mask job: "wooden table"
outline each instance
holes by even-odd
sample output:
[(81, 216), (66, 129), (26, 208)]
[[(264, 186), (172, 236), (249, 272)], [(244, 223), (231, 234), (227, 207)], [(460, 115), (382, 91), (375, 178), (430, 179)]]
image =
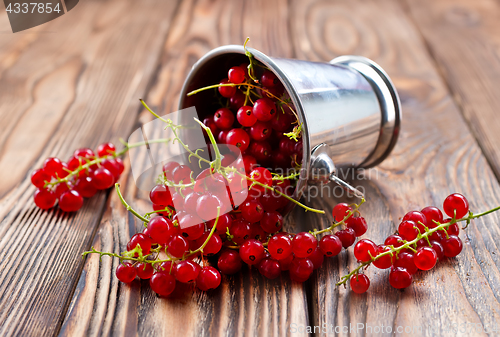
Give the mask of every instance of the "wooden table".
[[(489, 327), (500, 322), (500, 222), (497, 214), (474, 221), (463, 237), (465, 244), (461, 256), (441, 262), (433, 271), (416, 274), (413, 286), (400, 292), (388, 286), (388, 271), (368, 269), (372, 284), (368, 293), (358, 296), (334, 283), (356, 264), (350, 251), (328, 260), (305, 285), (291, 282), (286, 274), (278, 280), (268, 281), (250, 268), (233, 277), (225, 277), (219, 289), (206, 293), (181, 288), (173, 300), (157, 299), (146, 282), (119, 283), (113, 273), (118, 260), (93, 256), (83, 261), (80, 254), (92, 245), (101, 250), (120, 252), (140, 226), (122, 206), (115, 193), (102, 192), (86, 202), (78, 213), (69, 215), (58, 210), (42, 211), (34, 206), (29, 174), (51, 155), (67, 159), (76, 147), (95, 147), (103, 141), (117, 141), (151, 118), (139, 105), (138, 98), (144, 98), (155, 110), (166, 113), (176, 110), (181, 85), (192, 64), (210, 49), (226, 44), (241, 44), (248, 35), (251, 46), (270, 55), (325, 62), (344, 53), (362, 55), (375, 60), (389, 73), (399, 92), (405, 116), (399, 141), (391, 156), (378, 167), (376, 178), (354, 182), (365, 187), (369, 201), (361, 208), (370, 225), (366, 236), (378, 242), (394, 231), (405, 212), (432, 204), (440, 206), (449, 192), (460, 192), (468, 196), (473, 210), (482, 211), (500, 204), (500, 96), (497, 91), (500, 86), (500, 2), (493, 0), (448, 0), (218, 1), (141, 1), (112, 0), (106, 1), (81, 1), (73, 11), (49, 23), (24, 32), (12, 34), (4, 11), (0, 16), (0, 336), (34, 336), (127, 335), (156, 336), (305, 335), (305, 325), (336, 327), (340, 335), (387, 335), (376, 330), (421, 329), (394, 335), (455, 336), (452, 327), (468, 323)], [(324, 228), (331, 220), (331, 216), (319, 216), (297, 210), (288, 219), (289, 230)], [(138, 209), (145, 211), (151, 207), (146, 195), (136, 189), (127, 168), (120, 181), (126, 198)], [(330, 209), (338, 200), (314, 199), (311, 204)], [(363, 323), (374, 330), (355, 330)], [(354, 329), (350, 334), (345, 329), (350, 323)], [(458, 335), (487, 335), (479, 332)]]

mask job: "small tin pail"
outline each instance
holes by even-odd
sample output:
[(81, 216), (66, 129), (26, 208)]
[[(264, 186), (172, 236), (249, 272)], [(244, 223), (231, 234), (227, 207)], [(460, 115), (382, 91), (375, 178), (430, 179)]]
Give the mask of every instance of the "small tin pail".
[[(270, 57), (257, 50), (248, 48), (256, 60), (266, 66), (279, 78), (291, 98), (303, 127), (303, 154), (301, 176), (293, 197), (299, 199), (308, 183), (316, 183), (332, 180), (358, 195), (357, 191), (338, 178), (336, 174), (339, 168), (367, 168), (375, 166), (384, 160), (395, 146), (400, 129), (401, 111), (398, 95), (389, 77), (379, 66), (369, 59), (358, 56), (341, 56), (327, 63)], [(186, 95), (190, 91), (219, 82), (223, 78), (227, 77), (227, 68), (249, 61), (242, 46), (230, 45), (217, 48), (209, 52), (194, 64), (182, 88), (179, 105), (180, 109), (195, 106), (200, 118), (212, 113), (204, 102), (212, 98), (213, 92), (204, 92), (191, 96)]]

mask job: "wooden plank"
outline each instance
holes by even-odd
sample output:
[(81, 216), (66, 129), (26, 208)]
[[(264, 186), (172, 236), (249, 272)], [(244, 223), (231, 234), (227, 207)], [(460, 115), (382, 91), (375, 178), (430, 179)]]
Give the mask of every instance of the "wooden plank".
[(0, 267), (0, 335), (52, 335), (59, 330), (83, 266), (80, 253), (89, 247), (104, 208), (106, 193), (101, 193), (85, 203), (83, 209), (74, 215), (68, 215), (56, 210), (45, 212), (37, 209), (31, 199), (34, 189), (29, 182), (29, 174), (32, 169), (40, 167), (46, 157), (57, 155), (64, 159), (69, 157), (75, 148), (86, 146), (96, 147), (101, 141), (116, 140), (130, 131), (139, 112), (137, 98), (143, 95), (152, 76), (177, 2), (133, 1), (84, 2), (69, 14), (29, 31), (15, 35), (20, 42), (14, 42), (10, 35), (0, 34), (0, 45), (9, 47), (0, 53), (0, 92), (2, 127), (0, 135), (0, 168), (6, 172), (0, 179)]
[(498, 58), (497, 46), (499, 42), (500, 25), (498, 19), (500, 15), (500, 5), (498, 1), (490, 0), (466, 1), (445, 1), (436, 2), (430, 1), (407, 1), (411, 16), (424, 38), (432, 56), (435, 60), (444, 79), (455, 99), (473, 134), (477, 139), (497, 177), (500, 181), (500, 150), (498, 146), (500, 142), (500, 121), (498, 117), (498, 109), (500, 105), (500, 98), (496, 89), (500, 84), (500, 62)]
[[(326, 61), (343, 54), (356, 54), (366, 56), (376, 61), (388, 72), (397, 87), (403, 106), (403, 124), (399, 141), (391, 156), (377, 168), (378, 176), (372, 173), (372, 178), (354, 180), (353, 184), (365, 187), (369, 201), (361, 209), (369, 224), (369, 231), (365, 236), (379, 243), (395, 229), (405, 212), (432, 204), (442, 207), (442, 201), (450, 192), (461, 192), (469, 198), (472, 210), (476, 212), (492, 208), (500, 203), (500, 187), (485, 157), (469, 131), (439, 74), (418, 33), (397, 1), (351, 1), (338, 0), (334, 1), (294, 1), (292, 6), (291, 31), (297, 58)], [(337, 334), (371, 335), (379, 333), (356, 329), (358, 324), (370, 325), (374, 329), (384, 327), (395, 331), (398, 326), (412, 328), (422, 327), (422, 332), (398, 333), (394, 335), (443, 336), (456, 336), (450, 324), (472, 323), (490, 327), (500, 321), (500, 261), (498, 252), (500, 235), (499, 215), (492, 215), (474, 222), (462, 237), (465, 243), (463, 251), (459, 257), (441, 262), (433, 271), (416, 274), (414, 284), (402, 292), (391, 288), (388, 282), (388, 272), (369, 268), (367, 273), (372, 283), (367, 294), (358, 295), (334, 285), (340, 277), (356, 266), (351, 251), (329, 261), (316, 275), (311, 303), (312, 319), (315, 325), (341, 328), (352, 323), (354, 330)], [(424, 17), (428, 7), (420, 2), (415, 4)], [(334, 201), (325, 199), (319, 202), (333, 205)], [(309, 215), (296, 221), (312, 221)], [(429, 35), (434, 33), (433, 27), (428, 27)], [(486, 335), (472, 331), (469, 335)], [(447, 67), (454, 68), (455, 63), (448, 63)], [(316, 220), (326, 225), (324, 218)]]
[[(266, 280), (253, 268), (231, 277), (223, 277), (223, 283), (217, 290), (205, 293), (181, 286), (170, 299), (158, 299), (151, 291), (147, 281), (136, 281), (130, 286), (118, 283), (114, 275), (117, 262), (105, 257), (100, 265), (96, 257), (87, 258), (82, 275), (60, 335), (133, 335), (234, 336), (258, 335), (265, 336), (288, 335), (290, 323), (308, 325), (308, 315), (306, 295), (303, 285), (290, 282), (287, 275), (277, 280)], [(226, 44), (241, 44), (247, 36), (251, 37), (251, 46), (277, 56), (292, 57), (288, 25), (288, 9), (286, 1), (254, 1), (250, 2), (232, 1), (183, 1), (165, 45), (161, 65), (158, 70), (157, 81), (149, 92), (146, 101), (158, 112), (164, 114), (177, 110), (178, 95), (183, 82), (193, 63), (211, 49)], [(94, 246), (120, 253), (124, 248), (129, 239), (141, 226), (127, 215), (116, 195), (112, 195), (94, 242)], [(130, 176), (123, 188), (132, 206), (143, 212), (151, 211), (151, 205), (146, 193), (138, 191)], [(296, 232), (299, 228), (290, 216), (287, 228)], [(142, 124), (152, 119), (149, 113), (144, 112), (139, 119)]]

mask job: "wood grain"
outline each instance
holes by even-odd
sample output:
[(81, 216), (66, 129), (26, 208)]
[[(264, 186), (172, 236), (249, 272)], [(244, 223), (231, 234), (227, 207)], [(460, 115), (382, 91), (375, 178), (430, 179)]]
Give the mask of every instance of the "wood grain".
[(467, 121), (470, 129), (484, 152), (499, 180), (500, 180), (500, 153), (498, 145), (500, 141), (500, 121), (498, 117), (498, 109), (500, 105), (500, 98), (497, 93), (497, 89), (500, 84), (500, 64), (498, 48), (500, 41), (499, 35), (500, 27), (498, 19), (500, 12), (500, 2), (492, 0), (464, 1), (448, 1), (444, 0), (439, 2), (427, 1), (407, 1), (409, 12), (415, 23), (426, 41), (426, 45), (435, 61), (460, 110)]
[[(403, 125), (399, 141), (391, 156), (377, 168), (378, 176), (352, 182), (365, 187), (370, 201), (361, 210), (371, 225), (366, 236), (379, 243), (394, 230), (405, 212), (432, 204), (439, 206), (450, 192), (463, 192), (471, 201), (473, 211), (482, 211), (498, 205), (500, 201), (500, 187), (488, 163), (460, 115), (459, 111), (441, 78), (416, 29), (397, 1), (339, 1), (294, 1), (292, 7), (291, 30), (297, 57), (310, 60), (327, 61), (341, 54), (356, 54), (366, 56), (378, 62), (391, 76), (400, 95), (403, 106)], [(492, 215), (474, 222), (465, 234), (460, 234), (465, 243), (463, 252), (459, 257), (441, 262), (433, 271), (416, 274), (414, 284), (403, 292), (392, 289), (388, 283), (388, 272), (370, 268), (367, 272), (372, 282), (368, 293), (360, 296), (334, 285), (338, 278), (356, 265), (351, 253), (327, 261), (327, 267), (319, 270), (313, 283), (312, 320), (316, 325), (329, 324), (340, 327), (359, 324), (369, 325), (373, 328), (389, 327), (394, 331), (399, 327), (422, 327), (422, 332), (415, 330), (408, 335), (431, 336), (456, 336), (448, 324), (479, 323), (490, 327), (500, 319), (500, 262), (497, 253), (500, 231), (498, 215)], [(353, 335), (370, 335), (379, 333), (354, 329)], [(414, 7), (419, 7), (423, 17), (427, 7), (420, 3)], [(333, 205), (334, 201), (325, 199), (316, 201)], [(326, 225), (325, 219), (312, 220)], [(296, 221), (310, 221), (309, 216)], [(330, 335), (349, 335), (341, 332)], [(467, 335), (486, 335), (473, 332)], [(458, 33), (453, 39), (461, 39)], [(454, 63), (446, 63), (453, 69)], [(432, 27), (427, 28), (432, 36)]]
[[(205, 293), (179, 284), (170, 299), (157, 298), (151, 291), (147, 281), (137, 281), (129, 286), (117, 282), (113, 272), (118, 262), (105, 258), (100, 266), (96, 257), (91, 257), (87, 261), (60, 334), (65, 336), (82, 335), (168, 335), (199, 336), (267, 336), (290, 335), (289, 328), (291, 323), (307, 325), (309, 321), (305, 285), (290, 282), (286, 274), (278, 280), (266, 280), (254, 269), (246, 269), (237, 275), (223, 278), (223, 284), (216, 290)], [(181, 5), (164, 46), (156, 81), (149, 91), (145, 101), (159, 113), (166, 114), (177, 110), (178, 95), (185, 78), (193, 63), (211, 49), (226, 44), (241, 44), (249, 35), (253, 47), (268, 51), (278, 56), (292, 57), (287, 26), (288, 10), (286, 1), (267, 2), (263, 1), (242, 2), (238, 1), (183, 1)], [(126, 213), (116, 195), (112, 195), (93, 245), (116, 252), (123, 251), (131, 235), (140, 229)], [(134, 207), (144, 212), (152, 210), (147, 192), (139, 191), (130, 176), (124, 188), (127, 198)], [(144, 111), (139, 118), (141, 124), (151, 120), (150, 114)], [(291, 216), (287, 225), (290, 230), (297, 231), (300, 227), (295, 224)]]
[(4, 34), (0, 35), (0, 45), (9, 47), (0, 53), (0, 92), (2, 127), (0, 134), (0, 168), (8, 173), (0, 176), (0, 267), (0, 334), (41, 336), (57, 334), (83, 266), (80, 253), (89, 247), (104, 208), (106, 193), (101, 193), (85, 203), (83, 209), (76, 214), (65, 214), (57, 210), (43, 211), (37, 209), (31, 199), (34, 190), (29, 181), (30, 170), (42, 166), (44, 158), (55, 155), (68, 159), (75, 148), (86, 146), (94, 147), (104, 140), (116, 140), (130, 131), (138, 113), (138, 102), (132, 98), (143, 95), (150, 80), (168, 29), (169, 21), (176, 7), (176, 2), (101, 1), (83, 3), (69, 14), (13, 38)]

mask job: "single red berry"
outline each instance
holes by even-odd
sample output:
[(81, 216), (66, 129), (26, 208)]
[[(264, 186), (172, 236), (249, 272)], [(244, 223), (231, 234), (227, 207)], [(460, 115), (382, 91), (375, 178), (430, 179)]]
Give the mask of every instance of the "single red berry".
[(314, 250), (312, 254), (307, 257), (313, 264), (315, 270), (321, 267), (324, 261), (324, 255), (318, 245)]
[(60, 198), (62, 194), (66, 193), (67, 192), (71, 189), (71, 185), (63, 182), (56, 185), (55, 186), (54, 195), (55, 193), (56, 198)]
[(279, 262), (277, 260), (270, 258), (266, 258), (262, 260), (261, 260), (257, 267), (261, 275), (262, 275), (269, 279), (274, 279), (280, 276), (281, 275), (281, 271)]
[(292, 241), (292, 249), (295, 256), (299, 258), (305, 258), (311, 255), (318, 245), (318, 240), (310, 233), (306, 232), (303, 232), (296, 234)]
[(389, 281), (391, 285), (391, 286), (397, 289), (401, 289), (406, 288), (410, 286), (412, 282), (412, 274), (405, 269), (406, 268), (398, 267), (393, 267), (389, 275)]
[(167, 296), (171, 294), (175, 288), (176, 282), (175, 277), (169, 273), (163, 272), (156, 272), (150, 279), (150, 286), (152, 290), (156, 293), (161, 296)]
[(265, 122), (257, 121), (254, 125), (250, 127), (250, 133), (249, 131), (250, 138), (256, 141), (262, 141), (266, 140), (270, 138), (272, 134), (272, 128), (270, 123), (269, 122)]
[(213, 194), (209, 193), (200, 196), (197, 201), (196, 211), (198, 216), (203, 219), (208, 221), (216, 218), (218, 211), (218, 207), (220, 207), (222, 213), (222, 203), (220, 199)]
[[(238, 89), (234, 86), (221, 86), (217, 88), (219, 92), (223, 97), (228, 98), (232, 97), (236, 92), (236, 89)], [(226, 79), (228, 78), (224, 79), (218, 84), (222, 84), (221, 85), (230, 83), (228, 79)]]
[(312, 273), (314, 269), (313, 263), (307, 258), (294, 258), (291, 264), (289, 269), (290, 277), (292, 281), (301, 282), (305, 282), (309, 278)]
[(217, 220), (216, 229), (216, 233), (220, 235), (222, 234), (226, 234), (228, 229), (231, 225), (233, 221), (233, 219), (230, 214), (224, 214), (220, 216), (218, 217), (220, 218), (210, 220), (207, 224), (207, 228), (210, 229), (213, 227), (216, 221)]
[(292, 253), (292, 241), (287, 233), (279, 233), (272, 236), (269, 241), (268, 246), (268, 250), (270, 254), (274, 259), (278, 260), (282, 260), (288, 258)]
[[(251, 171), (249, 176), (255, 181), (260, 184), (269, 186), (270, 187), (273, 185), (271, 172), (265, 168), (261, 167), (258, 167)], [(266, 189), (266, 187), (256, 184), (251, 188), (252, 193), (253, 192), (260, 193), (259, 198)]]
[(418, 269), (415, 264), (414, 259), (414, 254), (409, 252), (399, 252), (396, 260), (394, 263), (394, 267), (399, 267), (403, 268), (409, 272), (411, 274), (415, 274), (418, 270)]
[(319, 242), (319, 247), (324, 255), (331, 257), (338, 255), (341, 251), (342, 247), (342, 243), (338, 236), (334, 235), (325, 235)]
[(242, 261), (249, 265), (253, 265), (259, 263), (265, 256), (265, 251), (264, 247), (262, 243), (254, 239), (249, 239), (242, 244), (239, 250), (240, 258), (241, 256)]
[(174, 266), (175, 270), (174, 274), (176, 278), (179, 282), (186, 283), (190, 282), (195, 281), (199, 274), (201, 268), (199, 264), (190, 260), (181, 261)]
[(111, 158), (110, 158), (101, 162), (101, 166), (105, 168), (112, 173), (115, 180), (116, 181), (119, 179), (121, 174), (120, 169), (115, 159)]
[(454, 235), (450, 235), (448, 238), (444, 238), (441, 242), (442, 245), (444, 249), (444, 255), (447, 257), (454, 257), (458, 255), (462, 251), (463, 245), (462, 241), (461, 240), (458, 236)]
[(62, 162), (58, 158), (52, 157), (45, 160), (43, 168), (45, 173), (50, 176), (55, 177), (62, 171), (63, 166)]
[(426, 246), (422, 246), (417, 249), (417, 251), (414, 256), (414, 262), (417, 268), (421, 270), (428, 270), (432, 269), (435, 265), (437, 261), (437, 255), (435, 251), (435, 250), (430, 247)]
[(404, 239), (408, 241), (411, 241), (417, 238), (419, 231), (417, 225), (414, 221), (410, 220), (402, 221), (398, 228), (399, 235)]
[(182, 257), (188, 252), (189, 248), (189, 244), (187, 240), (180, 234), (174, 234), (169, 241), (168, 244), (167, 250), (170, 255), (174, 257), (180, 258)]
[(332, 211), (332, 215), (334, 219), (335, 222), (339, 222), (343, 220), (349, 213), (352, 209), (348, 204), (344, 203), (340, 203), (335, 206), (334, 207)]
[(357, 237), (361, 236), (366, 233), (368, 227), (367, 224), (366, 220), (362, 217), (351, 217), (346, 220), (346, 223), (347, 227), (352, 228), (355, 232)]
[(35, 191), (34, 196), (34, 201), (37, 206), (38, 207), (45, 210), (48, 209), (52, 208), (55, 204), (57, 200), (57, 199), (54, 193), (46, 189), (40, 188), (39, 188)]
[(87, 148), (81, 148), (74, 151), (73, 156), (77, 158), (79, 157), (84, 158), (94, 158), (95, 156), (94, 152), (91, 149)]
[(203, 235), (205, 227), (203, 220), (196, 215), (188, 214), (179, 219), (179, 223), (180, 231), (183, 237), (189, 240), (194, 240), (198, 239)]
[(115, 179), (113, 175), (110, 171), (103, 167), (100, 167), (93, 172), (92, 181), (93, 184), (95, 188), (99, 190), (104, 190), (114, 185)]
[(74, 185), (74, 190), (78, 191), (82, 197), (86, 198), (90, 198), (96, 194), (97, 193), (97, 189), (92, 182), (92, 178), (90, 177), (82, 177), (80, 178), (79, 178), (75, 186)]
[(233, 237), (233, 239), (232, 239), (235, 243), (239, 245), (241, 244), (250, 238), (251, 234), (251, 227), (249, 222), (243, 219), (237, 219), (235, 220), (234, 220), (230, 228), (230, 232)]
[(422, 235), (425, 231), (425, 225), (427, 228), (427, 219), (424, 214), (418, 211), (410, 211), (403, 217), (402, 221), (413, 221), (420, 232)]
[(235, 66), (235, 67), (230, 68), (228, 72), (228, 79), (231, 83), (238, 84), (242, 83), (246, 80), (245, 79), (246, 70), (239, 66)]
[(438, 225), (434, 222), (442, 223), (443, 221), (443, 215), (441, 211), (436, 207), (432, 206), (428, 206), (421, 210), (421, 213), (423, 213), (427, 220), (427, 227), (430, 228), (434, 228)]
[(351, 290), (355, 293), (360, 294), (365, 293), (368, 289), (370, 285), (370, 281), (368, 277), (366, 275), (362, 274), (356, 274), (352, 276), (351, 275), (350, 284)]
[(239, 254), (237, 252), (229, 250), (225, 250), (227, 251), (222, 252), (219, 257), (217, 265), (221, 273), (229, 275), (230, 274), (234, 274), (240, 271), (242, 267), (242, 261)]
[(253, 113), (253, 108), (250, 106), (242, 106), (242, 107), (238, 109), (236, 116), (237, 119), (240, 124), (245, 127), (252, 127), (257, 121), (257, 119)]
[(282, 137), (279, 142), (279, 148), (278, 146), (279, 151), (285, 154), (290, 156), (294, 154), (295, 141), (287, 137)]
[(270, 212), (271, 212), (275, 211), (281, 207), (280, 201), (280, 197), (279, 195), (275, 195), (273, 192), (269, 191), (265, 191), (264, 193), (259, 199), (265, 211)]
[(275, 74), (268, 70), (265, 70), (262, 75), (261, 78), (261, 83), (263, 86), (268, 88), (273, 87), (277, 84), (280, 83), (279, 79), (277, 78)]
[(59, 200), (59, 207), (65, 212), (71, 212), (78, 211), (83, 205), (83, 197), (75, 190), (70, 190), (62, 194)]
[[(454, 235), (458, 236), (460, 230), (458, 225), (459, 224), (455, 223), (450, 225), (449, 226), (446, 230), (446, 231), (448, 234), (449, 235)], [(450, 220), (452, 219), (447, 219)], [(447, 222), (449, 222), (448, 220)]]
[[(144, 256), (150, 254), (152, 242), (150, 237), (142, 233), (138, 233), (134, 235), (133, 235), (127, 245), (127, 251), (130, 251), (134, 249), (138, 244), (141, 248), (143, 257)], [(138, 256), (137, 252), (136, 254), (135, 253), (136, 257)]]
[[(242, 157), (243, 165), (247, 174), (251, 172), (253, 169), (257, 167), (257, 161), (253, 156), (249, 155), (243, 155)], [(237, 167), (239, 166), (238, 164)]]
[(178, 229), (174, 226), (172, 220), (162, 216), (158, 216), (151, 219), (148, 224), (148, 233), (154, 242), (162, 245), (168, 243), (170, 239), (173, 235), (178, 234)]
[(114, 144), (107, 142), (109, 143), (104, 143), (98, 146), (97, 151), (97, 153), (99, 157), (103, 157), (109, 155), (114, 155), (116, 151)]
[(246, 98), (245, 94), (243, 94), (240, 90), (236, 90), (235, 94), (234, 95), (230, 97), (229, 101), (230, 105), (230, 108), (234, 110), (238, 110), (239, 108), (243, 106)]
[(259, 99), (254, 103), (253, 109), (253, 113), (258, 120), (264, 122), (272, 120), (276, 113), (276, 106), (274, 102), (270, 99), (266, 97)]
[(137, 275), (140, 279), (150, 279), (154, 273), (154, 269), (151, 263), (145, 263), (139, 262), (135, 267)]
[[(376, 259), (373, 263), (377, 268), (381, 269), (385, 269), (390, 268), (393, 264), (395, 260), (395, 254), (394, 252), (392, 256), (390, 253), (388, 254), (380, 257)], [(390, 248), (384, 245), (378, 245), (377, 248), (377, 256), (388, 251), (390, 251)]]
[(397, 248), (403, 245), (404, 243), (403, 239), (404, 240), (401, 236), (394, 234), (386, 238), (384, 245), (388, 246), (392, 246), (391, 245), (395, 248)]
[(226, 130), (231, 129), (235, 119), (234, 114), (227, 108), (221, 108), (216, 111), (214, 115), (214, 121), (219, 130)]
[(443, 204), (443, 208), (445, 212), (448, 216), (452, 218), (456, 215), (456, 219), (460, 219), (467, 215), (469, 211), (469, 203), (467, 199), (461, 194), (457, 193), (453, 193), (446, 198)]
[(250, 154), (254, 157), (259, 161), (263, 163), (268, 162), (270, 161), (272, 152), (272, 148), (271, 146), (268, 142), (264, 141), (253, 141), (250, 145), (249, 150)]
[(39, 188), (43, 188), (46, 182), (50, 182), (51, 178), (49, 174), (46, 173), (44, 169), (38, 169), (34, 171), (33, 171), (31, 175), (31, 181), (34, 186)]
[[(214, 233), (213, 233), (211, 237), (208, 241), (206, 245), (203, 250), (203, 255), (207, 256), (211, 256), (216, 254), (221, 250), (222, 246), (222, 240), (218, 234)], [(196, 240), (197, 244), (197, 245), (202, 246), (210, 234), (210, 232), (206, 230), (200, 238)]]
[(287, 113), (284, 114), (278, 110), (278, 113), (276, 114), (276, 118), (272, 119), (271, 121), (271, 125), (272, 129), (280, 132), (284, 132), (287, 131), (292, 123), (292, 119), (290, 115)]
[(173, 181), (173, 170), (179, 166), (180, 166), (180, 164), (174, 161), (171, 161), (163, 165), (162, 169), (167, 180), (172, 181)]
[(356, 239), (356, 236), (354, 230), (350, 228), (345, 228), (347, 229), (341, 230), (339, 231), (334, 234), (335, 235), (340, 239), (344, 248), (347, 248), (353, 245)]
[(117, 277), (121, 282), (128, 283), (132, 282), (135, 278), (137, 274), (136, 270), (133, 265), (129, 262), (122, 262), (116, 269), (116, 275)]
[(265, 233), (263, 229), (261, 227), (259, 223), (252, 223), (251, 226), (251, 231), (250, 238), (253, 239), (263, 242), (267, 242), (268, 233)]
[(262, 206), (258, 200), (256, 199), (252, 199), (240, 205), (240, 207), (241, 213), (243, 218), (251, 223), (259, 222), (263, 217), (264, 215), (264, 210)]
[(200, 194), (196, 192), (193, 192), (186, 195), (184, 201), (184, 210), (189, 214), (196, 214), (196, 210), (197, 202), (201, 194)]
[(444, 254), (444, 249), (441, 243), (437, 241), (431, 241), (432, 248), (436, 253), (438, 259), (443, 259), (445, 255)]
[(190, 166), (183, 165), (179, 165), (179, 166), (172, 170), (173, 179), (174, 183), (178, 184), (182, 182), (184, 183), (188, 183), (191, 181), (190, 179), (192, 171), (189, 167)]
[(372, 241), (367, 239), (363, 239), (359, 241), (355, 244), (354, 251), (354, 255), (358, 261), (362, 262), (366, 262), (371, 260), (372, 258), (376, 256), (377, 252), (377, 245)]
[[(237, 128), (236, 128), (229, 131), (226, 137), (226, 144), (231, 145), (237, 148), (240, 152), (244, 152), (248, 147), (250, 143), (250, 138), (248, 134), (245, 130)], [(237, 150), (233, 148), (231, 149), (234, 153)]]
[(221, 281), (221, 276), (218, 270), (210, 266), (204, 266), (201, 270), (196, 280), (196, 284), (199, 289), (203, 291), (206, 291), (210, 289), (215, 289), (220, 285)]
[(283, 217), (279, 212), (275, 211), (271, 211), (265, 213), (260, 221), (260, 225), (263, 230), (267, 233), (274, 233), (280, 231), (283, 225)]

